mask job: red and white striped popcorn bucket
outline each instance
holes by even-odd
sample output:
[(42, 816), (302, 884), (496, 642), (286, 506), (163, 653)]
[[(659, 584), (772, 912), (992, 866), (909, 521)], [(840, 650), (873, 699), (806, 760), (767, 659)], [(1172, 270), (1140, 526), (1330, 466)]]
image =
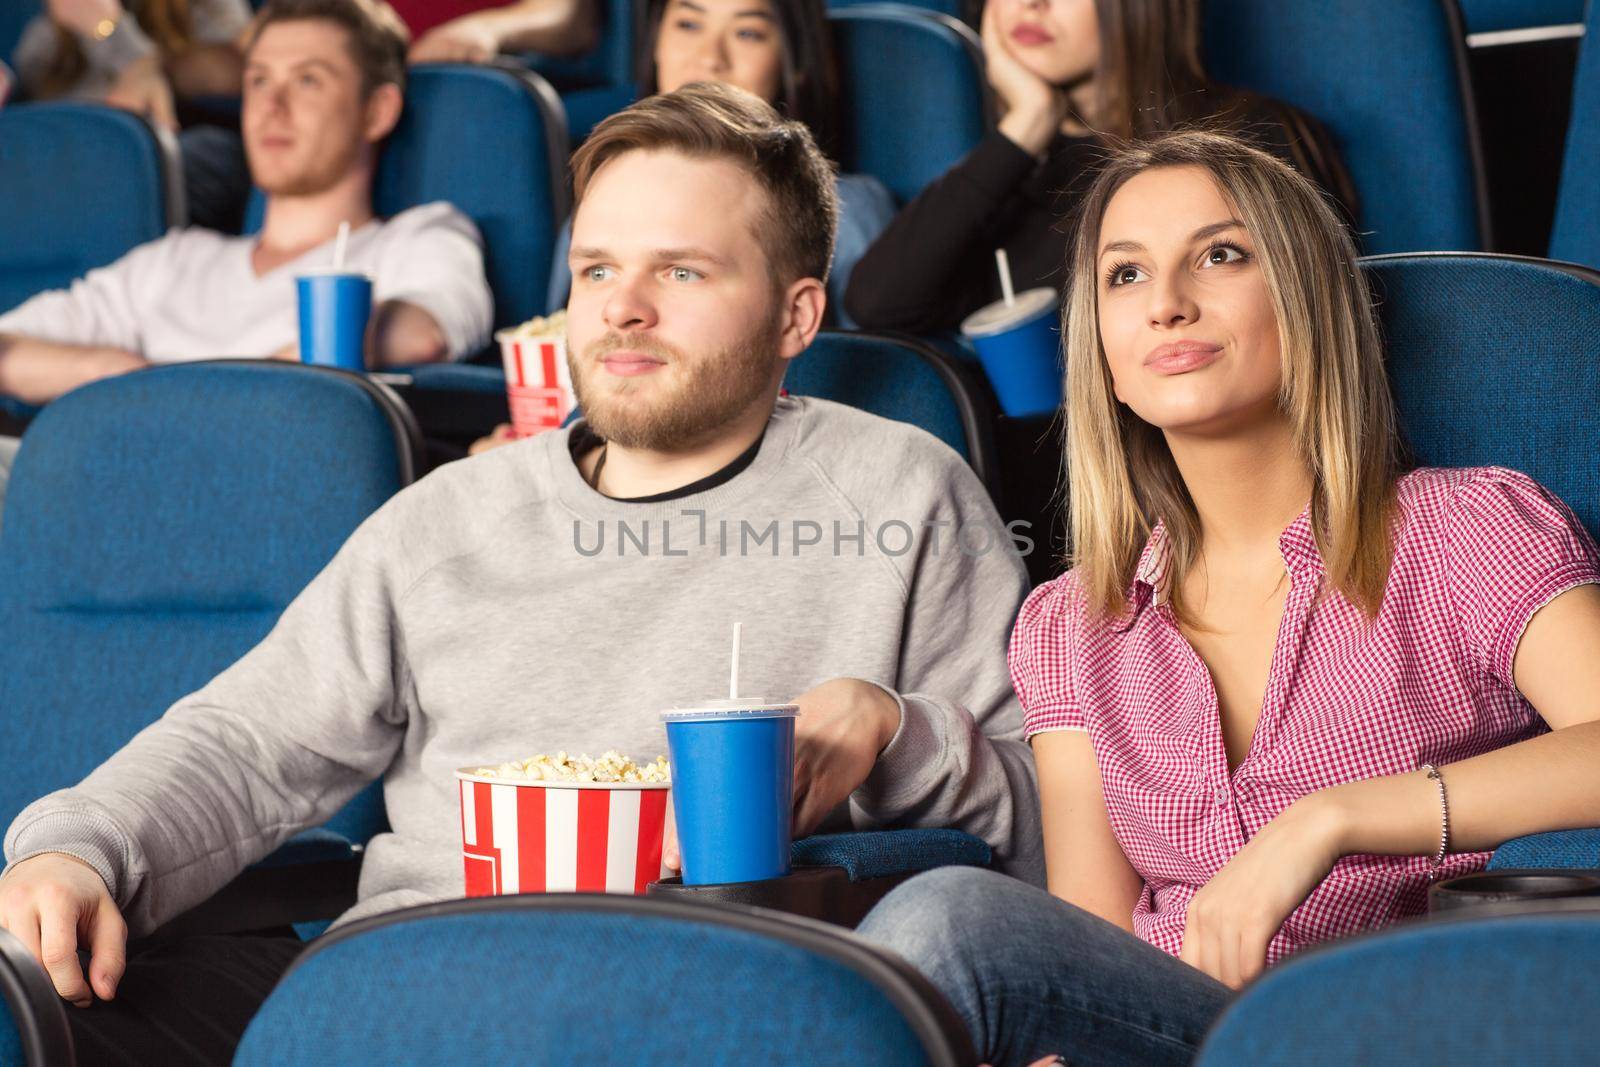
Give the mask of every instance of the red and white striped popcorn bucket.
[(467, 767), (456, 771), (460, 795), (466, 897), (544, 892), (592, 892), (643, 894), (647, 884), (664, 876), (661, 859), (670, 783), (528, 781), (480, 776)]
[(565, 338), (545, 336), (538, 337), (522, 336), (508, 330), (495, 334), (501, 346), (507, 383), (508, 399), (514, 435), (520, 438), (559, 428), (576, 405), (566, 358)]

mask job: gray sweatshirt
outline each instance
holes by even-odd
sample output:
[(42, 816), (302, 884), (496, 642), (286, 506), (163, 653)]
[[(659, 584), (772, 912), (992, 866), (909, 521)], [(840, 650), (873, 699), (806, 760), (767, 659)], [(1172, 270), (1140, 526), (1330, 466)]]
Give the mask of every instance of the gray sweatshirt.
[(1010, 871), (1043, 882), (1035, 772), (1005, 664), (1009, 630), (1026, 588), (1023, 569), (982, 486), (955, 453), (923, 431), (823, 401), (781, 398), (753, 463), (725, 484), (666, 503), (614, 502), (587, 487), (568, 451), (568, 431), (551, 432), (439, 470), (398, 495), (362, 524), (253, 651), (139, 734), (76, 787), (49, 794), (20, 813), (4, 839), (10, 863), (50, 850), (81, 858), (100, 871), (135, 935), (146, 933), (210, 895), (296, 832), (324, 821), (369, 781), (382, 775), (391, 830), (369, 842), (355, 905), (340, 921), (464, 894), (456, 770), (543, 753), (620, 751), (642, 761), (667, 751), (659, 712), (726, 694), (731, 623), (743, 621), (742, 695), (785, 700), (835, 676), (868, 679), (896, 693), (903, 709), (900, 729), (839, 816), (855, 827), (955, 826), (985, 838)]

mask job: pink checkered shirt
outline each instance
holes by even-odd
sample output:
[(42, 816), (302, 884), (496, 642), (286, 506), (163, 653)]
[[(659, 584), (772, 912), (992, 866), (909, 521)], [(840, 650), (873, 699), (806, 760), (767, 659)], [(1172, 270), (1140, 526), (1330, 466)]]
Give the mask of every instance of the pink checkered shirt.
[[(1117, 626), (1092, 624), (1072, 572), (1034, 591), (1020, 613), (1009, 652), (1013, 681), (1026, 715), (1026, 735), (1055, 730), (1087, 730), (1093, 743), (1113, 832), (1145, 886), (1132, 916), (1139, 937), (1174, 955), (1181, 949), (1188, 902), (1247, 841), (1297, 798), (1348, 781), (1413, 771), (1424, 763), (1447, 764), (1532, 737), (1547, 727), (1513, 686), (1512, 663), (1523, 628), (1539, 608), (1569, 587), (1600, 582), (1597, 548), (1566, 505), (1527, 476), (1500, 468), (1417, 470), (1399, 481), (1396, 551), (1380, 613), (1372, 626), (1358, 608), (1324, 584), (1322, 562), (1305, 512), (1278, 539), (1291, 584), (1273, 652), (1260, 720), (1246, 758), (1230, 775), (1212, 679), (1166, 604), (1167, 540), (1160, 525), (1151, 534), (1130, 587), (1131, 620)], [(1349, 855), (1340, 860), (1268, 945), (1269, 964), (1308, 945), (1424, 912), (1430, 857)], [(1481, 869), (1489, 853), (1452, 854), (1441, 877)]]

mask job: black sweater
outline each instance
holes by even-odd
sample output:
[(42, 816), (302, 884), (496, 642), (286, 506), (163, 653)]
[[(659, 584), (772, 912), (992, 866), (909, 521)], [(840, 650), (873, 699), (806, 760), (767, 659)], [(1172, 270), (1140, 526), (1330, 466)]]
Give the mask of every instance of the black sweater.
[[(902, 210), (856, 265), (844, 296), (845, 307), (861, 328), (929, 333), (956, 328), (966, 315), (1001, 297), (993, 252), (1005, 247), (1017, 292), (1042, 285), (1062, 290), (1072, 213), (1109, 150), (1098, 139), (1057, 136), (1041, 162), (999, 132), (993, 132), (959, 163), (926, 188)], [(1328, 134), (1318, 123), (1287, 105), (1269, 99), (1240, 94), (1211, 125), (1239, 134), (1297, 167), (1333, 195), (1351, 221), (1356, 217), (1356, 198), (1348, 176)]]

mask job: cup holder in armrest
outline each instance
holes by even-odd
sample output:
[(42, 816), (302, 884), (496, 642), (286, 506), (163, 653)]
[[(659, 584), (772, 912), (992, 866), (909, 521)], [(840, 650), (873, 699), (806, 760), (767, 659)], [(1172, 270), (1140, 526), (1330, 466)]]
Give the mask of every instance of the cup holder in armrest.
[(1432, 887), (1429, 892), (1429, 913), (1437, 915), (1483, 905), (1498, 905), (1501, 911), (1518, 903), (1534, 904), (1565, 898), (1596, 898), (1600, 905), (1600, 871), (1534, 870), (1497, 870), (1476, 873), (1449, 879)]
[(645, 895), (712, 905), (731, 904), (761, 907), (814, 919), (853, 929), (879, 900), (893, 888), (912, 876), (913, 872), (867, 878), (852, 882), (844, 868), (836, 866), (795, 866), (788, 876), (757, 881), (687, 886), (677, 877), (662, 879), (647, 886)]

